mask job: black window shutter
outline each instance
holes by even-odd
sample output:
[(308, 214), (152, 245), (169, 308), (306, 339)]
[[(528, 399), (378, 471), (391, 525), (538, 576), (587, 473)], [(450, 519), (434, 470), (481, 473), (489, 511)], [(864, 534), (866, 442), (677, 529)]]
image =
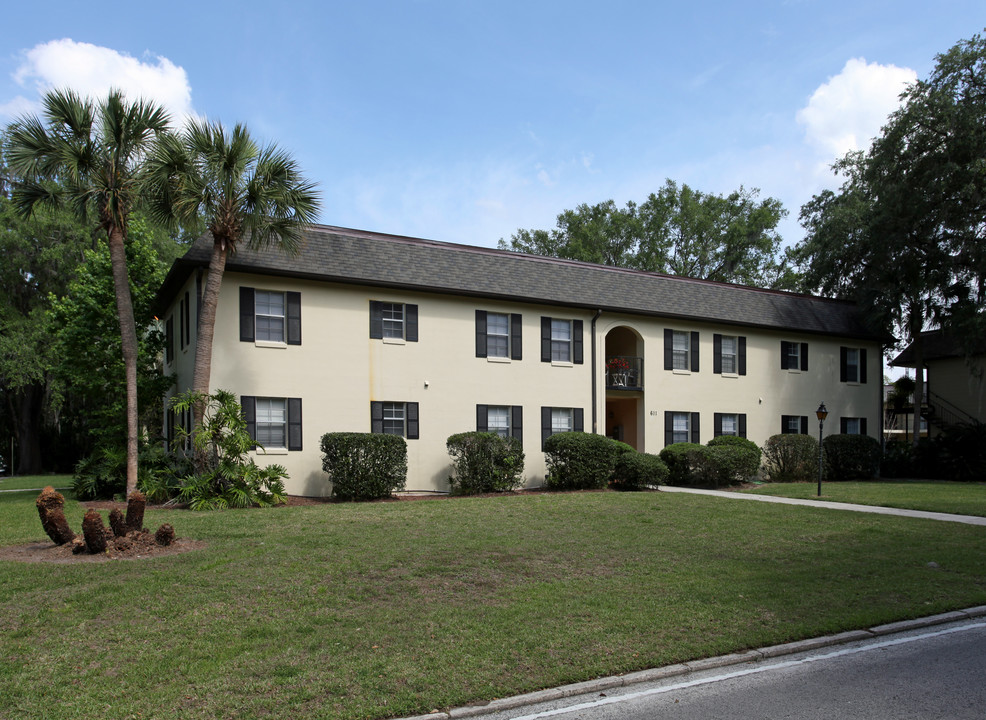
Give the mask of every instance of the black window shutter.
[(475, 310), (475, 349), (476, 357), (480, 358), (484, 358), (488, 356), (487, 349), (487, 312), (482, 310)]
[(806, 371), (809, 369), (808, 364), (808, 343), (801, 343), (801, 350), (800, 357), (801, 371)]
[(382, 310), (382, 303), (378, 301), (370, 301), (370, 316), (369, 320), (370, 324), (370, 339), (382, 339), (383, 335)]
[(488, 405), (476, 405), (476, 428), (477, 432), (488, 432)]
[(691, 430), (691, 443), (700, 444), (700, 418), (699, 413), (693, 412), (691, 415), (690, 432)]
[(239, 309), (240, 319), (240, 341), (247, 342), (255, 342), (255, 308), (254, 289), (247, 287), (240, 287), (240, 305)]
[(867, 419), (864, 417), (860, 419), (860, 432), (863, 436), (867, 434)]
[(584, 360), (583, 353), (583, 320), (572, 320), (573, 363), (578, 364), (583, 364)]
[(419, 404), (415, 402), (406, 403), (407, 427), (407, 439), (419, 439)]
[(867, 381), (866, 364), (866, 350), (861, 348), (859, 350), (859, 382), (864, 385)]
[(190, 346), (190, 297), (189, 292), (185, 291), (184, 319), (184, 346)]
[(699, 332), (693, 331), (691, 334), (690, 344), (691, 366), (691, 372), (699, 372)]
[(184, 299), (182, 298), (179, 302), (179, 308), (178, 312), (179, 318), (179, 329), (178, 333), (179, 349), (184, 349), (185, 345), (184, 338), (185, 337), (184, 326), (185, 308)]
[(371, 433), (383, 433), (383, 403), (379, 401), (371, 401)]
[(801, 428), (801, 434), (807, 435), (809, 433), (808, 428), (808, 416), (800, 416)]
[(172, 314), (166, 321), (166, 362), (171, 363), (174, 358), (174, 318)]
[(722, 374), (722, 334), (713, 334), (713, 349), (714, 353), (713, 360), (713, 374)]
[(664, 329), (664, 370), (673, 370), (673, 330), (669, 329)]
[(511, 406), (511, 433), (513, 437), (522, 442), (523, 442), (523, 406)]
[(739, 436), (746, 439), (747, 433), (747, 418), (746, 414), (738, 414), (738, 425), (739, 423), (738, 432)]
[(296, 450), (300, 452), (303, 448), (302, 439), (302, 399), (298, 398), (287, 398), (288, 422), (288, 451)]
[[(252, 440), (256, 440), (256, 396), (241, 396), (241, 405), (248, 435)], [(255, 445), (250, 449), (256, 449)]]
[(521, 314), (511, 314), (510, 319), (510, 330), (511, 360), (522, 360), (522, 318)]
[(664, 415), (665, 417), (665, 448), (673, 443), (673, 412), (669, 411), (665, 411)]
[(722, 413), (714, 413), (714, 437), (718, 437), (722, 435)]
[(781, 418), (781, 433), (786, 434), (790, 432), (788, 428), (788, 420), (790, 416), (782, 415)]
[(418, 342), (418, 304), (404, 304), (405, 326), (405, 340), (408, 342)]
[(198, 338), (198, 331), (202, 310), (202, 274), (200, 269), (196, 276), (196, 335)]
[(584, 432), (584, 408), (573, 408), (573, 430), (576, 432)]
[(551, 436), (551, 414), (552, 408), (542, 406), (541, 411), (541, 449), (543, 452), (546, 439)]
[(847, 382), (848, 378), (848, 348), (843, 346), (844, 347), (840, 347), (840, 382)]
[(789, 369), (788, 359), (789, 355), (789, 349), (790, 343), (785, 341), (781, 341), (781, 369), (784, 370)]
[(747, 371), (746, 364), (746, 337), (741, 335), (738, 339), (738, 374), (745, 377)]
[(848, 419), (843, 416), (840, 420), (840, 434), (846, 434), (847, 430), (848, 423)]
[(542, 316), (541, 319), (541, 362), (551, 362), (551, 318)]
[(286, 340), (288, 345), (302, 345), (301, 322), (301, 309), (300, 292), (286, 292), (287, 327)]

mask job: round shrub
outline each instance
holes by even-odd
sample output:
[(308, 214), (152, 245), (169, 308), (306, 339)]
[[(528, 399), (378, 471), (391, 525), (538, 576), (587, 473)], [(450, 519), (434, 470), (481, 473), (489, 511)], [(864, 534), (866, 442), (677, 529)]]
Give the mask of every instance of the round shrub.
[(797, 434), (777, 434), (766, 440), (763, 450), (765, 477), (768, 482), (806, 482), (817, 479), (819, 452), (818, 442), (813, 436)]
[(879, 442), (874, 438), (864, 435), (837, 434), (824, 438), (823, 445), (826, 467), (826, 478), (830, 481), (869, 479), (876, 477), (880, 468), (881, 450)]
[(661, 450), (659, 457), (669, 469), (668, 484), (677, 486), (697, 484), (704, 465), (707, 448), (701, 444), (683, 442), (670, 445)]
[(547, 467), (546, 487), (555, 490), (595, 489), (606, 487), (610, 481), (618, 458), (623, 454), (635, 452), (631, 446), (604, 436), (590, 433), (574, 432), (554, 434), (546, 440), (544, 449)]
[(450, 436), (447, 440), (447, 449), (452, 460), (453, 474), (449, 477), (450, 493), (462, 495), (512, 491), (521, 485), (524, 466), (524, 454), (521, 442), (513, 437), (501, 437), (498, 433), (482, 432), (467, 432)]
[(666, 464), (656, 455), (644, 453), (623, 453), (618, 458), (615, 467), (611, 484), (612, 489), (635, 491), (650, 487), (655, 487), (666, 482), (669, 474), (669, 470)]
[(394, 491), (405, 489), (407, 472), (407, 449), (405, 439), (400, 436), (375, 433), (343, 433), (327, 433), (321, 437), (321, 449), (323, 453), (323, 470), (329, 474), (334, 496), (344, 500), (369, 500), (389, 497)]

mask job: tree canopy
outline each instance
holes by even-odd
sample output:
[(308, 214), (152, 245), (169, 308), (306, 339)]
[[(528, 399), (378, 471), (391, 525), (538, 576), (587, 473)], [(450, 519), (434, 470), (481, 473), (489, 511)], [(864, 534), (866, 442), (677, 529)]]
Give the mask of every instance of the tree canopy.
[(508, 243), (501, 239), (498, 247), (503, 249), (716, 281), (784, 289), (793, 287), (795, 279), (781, 250), (781, 239), (775, 228), (787, 212), (776, 198), (759, 199), (759, 190), (742, 188), (725, 196), (705, 193), (667, 179), (664, 186), (639, 205), (631, 201), (623, 209), (610, 200), (590, 206), (585, 204), (558, 214), (556, 228), (551, 230), (518, 230)]
[[(854, 299), (862, 305), (875, 329), (896, 333), (900, 340), (914, 344), (917, 367), (924, 366), (920, 331), (929, 326), (979, 327), (984, 308), (984, 277), (986, 266), (986, 40), (977, 34), (939, 55), (932, 75), (908, 88), (902, 95), (902, 105), (890, 118), (868, 152), (850, 153), (833, 167), (844, 180), (838, 192), (824, 191), (803, 206), (799, 217), (807, 235), (791, 255), (803, 269), (803, 289)], [(922, 394), (922, 374), (916, 373), (916, 394)]]

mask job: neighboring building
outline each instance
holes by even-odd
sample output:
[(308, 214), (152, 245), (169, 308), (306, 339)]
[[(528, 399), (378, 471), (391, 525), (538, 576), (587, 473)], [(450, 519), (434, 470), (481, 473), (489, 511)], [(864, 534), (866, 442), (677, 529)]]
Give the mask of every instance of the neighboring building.
[[(981, 350), (969, 352), (958, 339), (942, 330), (922, 332), (924, 363), (926, 374), (925, 390), (921, 413), (929, 431), (933, 434), (956, 424), (975, 422), (986, 422), (986, 382), (983, 377), (986, 366), (986, 351)], [(890, 362), (891, 366), (914, 368), (915, 363), (913, 343)], [(913, 397), (912, 402), (903, 412), (913, 412)]]
[[(881, 427), (881, 339), (863, 328), (851, 303), (480, 248), (323, 226), (309, 230), (298, 255), (240, 249), (227, 263), (217, 313), (211, 384), (240, 396), (251, 429), (271, 460), (289, 469), (289, 494), (326, 495), (330, 489), (321, 465), (319, 440), (332, 431), (393, 432), (408, 437), (408, 491), (446, 491), (450, 468), (445, 439), (456, 432), (481, 429), (514, 435), (524, 441), (527, 486), (540, 486), (545, 470), (542, 443), (550, 434), (569, 430), (604, 433), (652, 454), (678, 441), (706, 442), (717, 434), (741, 434), (760, 444), (779, 432), (817, 433), (816, 408), (824, 400), (830, 413), (825, 430), (879, 435)], [(164, 370), (177, 375), (176, 393), (191, 386), (197, 308), (212, 243), (203, 237), (173, 266), (158, 296), (158, 309), (170, 336)]]

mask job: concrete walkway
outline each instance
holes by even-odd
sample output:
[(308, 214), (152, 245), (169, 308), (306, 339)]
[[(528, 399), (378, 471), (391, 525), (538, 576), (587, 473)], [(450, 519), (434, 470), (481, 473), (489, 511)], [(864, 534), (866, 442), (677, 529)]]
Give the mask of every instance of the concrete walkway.
[(736, 500), (745, 500), (807, 506), (835, 510), (863, 512), (877, 514), (919, 518), (986, 526), (986, 517), (961, 515), (945, 513), (867, 505), (826, 501), (788, 498), (727, 491), (706, 490), (671, 486), (661, 486), (660, 491), (708, 495)]

